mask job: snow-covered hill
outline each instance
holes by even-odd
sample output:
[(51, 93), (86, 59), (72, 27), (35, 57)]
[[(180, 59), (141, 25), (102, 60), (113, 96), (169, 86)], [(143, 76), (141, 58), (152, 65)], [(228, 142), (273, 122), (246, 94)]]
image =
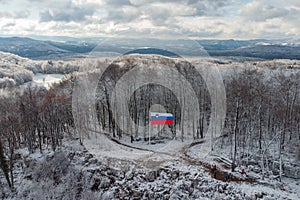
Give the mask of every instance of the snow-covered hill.
[(142, 166), (135, 162), (124, 159), (120, 159), (105, 157), (96, 157), (92, 154), (83, 146), (79, 145), (77, 140), (70, 140), (62, 147), (55, 152), (44, 152), (44, 154), (36, 153), (28, 156), (26, 151), (18, 151), (19, 158), (16, 162), (16, 181), (15, 185), (18, 189), (14, 192), (10, 193), (7, 188), (2, 186), (1, 194), (3, 199), (41, 199), (73, 199), (166, 199), (254, 199), (298, 199), (300, 194), (296, 190), (283, 183), (277, 183), (269, 186), (263, 184), (242, 182), (238, 183), (233, 181), (225, 182), (213, 179), (203, 166), (192, 165), (181, 160), (174, 159), (156, 168), (150, 169)]
[(34, 75), (32, 71), (27, 69), (24, 66), (28, 65), (30, 62), (30, 60), (25, 58), (20, 57), (16, 55), (8, 53), (0, 52), (0, 88), (9, 87), (11, 87), (16, 85), (20, 85), (26, 82), (32, 81), (33, 79), (33, 75)]
[(106, 52), (112, 52), (122, 54), (127, 52), (152, 53), (163, 55), (166, 55), (164, 50), (172, 51), (176, 54), (187, 56), (199, 56), (199, 49), (203, 48), (209, 56), (237, 56), (268, 59), (277, 59), (281, 58), (286, 59), (300, 59), (299, 54), (300, 48), (298, 40), (281, 40), (277, 41), (269, 40), (202, 40), (195, 41), (185, 40), (167, 40), (153, 39), (113, 38), (106, 38), (85, 39), (73, 38), (56, 41), (45, 40), (40, 40), (21, 37), (13, 37), (1, 38), (0, 36), (0, 51), (10, 52), (21, 56), (36, 60), (41, 59), (47, 60), (52, 59), (62, 59), (81, 56), (90, 53), (91, 51)]
[(7, 38), (0, 38), (0, 51), (10, 52), (11, 53), (16, 54), (20, 56), (29, 58), (34, 59), (57, 59), (69, 56), (73, 56), (79, 53), (85, 53), (91, 51), (95, 45), (79, 42), (74, 43), (50, 41), (35, 40), (35, 39), (20, 37), (11, 37)]
[[(0, 50), (0, 88), (12, 87), (21, 85), (25, 83), (27, 84), (31, 82), (40, 82), (39, 78), (44, 79), (41, 78), (41, 74), (55, 74), (52, 76), (57, 76), (61, 75), (62, 76), (66, 74), (71, 73), (74, 71), (77, 71), (82, 64), (80, 60), (64, 61), (43, 61), (45, 60), (38, 61), (25, 58), (19, 56), (11, 53), (1, 52)], [(39, 77), (35, 74), (40, 74)], [(48, 82), (52, 80), (47, 81)]]
[[(39, 77), (41, 83), (45, 77), (45, 83), (48, 74), (39, 74), (53, 72), (69, 73), (77, 70), (82, 71), (68, 76), (65, 80), (48, 91), (44, 90), (35, 97), (30, 92), (6, 97), (0, 102), (1, 110), (0, 127), (4, 130), (0, 132), (4, 145), (4, 154), (12, 165), (12, 169), (15, 191), (10, 191), (1, 170), (0, 173), (0, 186), (3, 199), (212, 199), (300, 199), (299, 179), (286, 178), (289, 177), (298, 178), (299, 159), (296, 155), (299, 149), (298, 135), (299, 103), (297, 87), (299, 86), (300, 60), (276, 60), (268, 61), (229, 57), (225, 58), (189, 58), (192, 64), (215, 65), (220, 71), (227, 91), (227, 122), (221, 136), (214, 145), (214, 151), (203, 159), (200, 155), (202, 142), (207, 138), (191, 138), (197, 145), (184, 138), (184, 133), (177, 133), (174, 138), (167, 137), (161, 138), (162, 133), (149, 139), (153, 142), (148, 143), (147, 134), (137, 135), (133, 128), (129, 131), (112, 130), (112, 117), (108, 110), (110, 99), (100, 102), (96, 115), (89, 115), (89, 111), (98, 99), (90, 93), (93, 87), (82, 87), (74, 93), (74, 80), (86, 80), (87, 86), (104, 78), (105, 83), (114, 83), (128, 70), (137, 65), (143, 64), (143, 70), (150, 66), (152, 70), (162, 71), (160, 63), (178, 68), (182, 72), (188, 71), (190, 64), (180, 58), (171, 58), (155, 55), (127, 55), (116, 60), (109, 58), (101, 61), (91, 58), (82, 60), (64, 61), (34, 61), (3, 52), (1, 64), (3, 72), (15, 75), (15, 69), (26, 70)], [(153, 90), (156, 97), (160, 96), (168, 102), (170, 106), (177, 107), (173, 99), (162, 90)], [(140, 90), (134, 102), (141, 107), (142, 103), (147, 102), (150, 98), (141, 98), (145, 90)], [(106, 67), (110, 62), (112, 69), (100, 76), (95, 68)], [(106, 85), (106, 91), (97, 90), (99, 97), (108, 98), (107, 91), (112, 91), (111, 85)], [(230, 181), (225, 181), (225, 173), (231, 172), (231, 163), (237, 166)], [(284, 127), (293, 124), (286, 133), (285, 141), (280, 143), (279, 137)], [(210, 164), (217, 164), (217, 172), (215, 178), (209, 173)], [(103, 128), (94, 130), (98, 135), (94, 139), (86, 126), (97, 128), (99, 124)], [(142, 116), (145, 109), (138, 109), (132, 105), (132, 111)], [(75, 97), (83, 97), (81, 104), (76, 108)], [(244, 167), (249, 177), (242, 176), (240, 172)], [(136, 76), (129, 80), (128, 85), (134, 80), (144, 78)], [(186, 73), (188, 79), (196, 73)], [(201, 113), (211, 114), (209, 108)], [(16, 140), (15, 146), (9, 145)], [(2, 79), (14, 79), (7, 76)], [(36, 113), (30, 111), (39, 108)], [(287, 118), (291, 120), (285, 125)], [(185, 129), (186, 133), (192, 129)], [(285, 98), (290, 95), (294, 98)], [(185, 139), (180, 141), (180, 136)], [(268, 118), (272, 118), (272, 124)]]

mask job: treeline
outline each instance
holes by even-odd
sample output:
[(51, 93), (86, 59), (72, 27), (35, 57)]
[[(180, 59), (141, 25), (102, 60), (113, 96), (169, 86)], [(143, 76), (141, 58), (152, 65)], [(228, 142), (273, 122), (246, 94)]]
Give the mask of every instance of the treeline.
[[(189, 130), (181, 129), (181, 136), (171, 127), (172, 137), (177, 137), (183, 139), (188, 132), (192, 133), (195, 139), (205, 137), (211, 117), (211, 102), (209, 93), (205, 83), (201, 76), (191, 64), (166, 58), (156, 60), (155, 63), (150, 56), (147, 60), (127, 58), (114, 63), (99, 77), (97, 72), (82, 73), (80, 78), (72, 75), (49, 90), (28, 85), (23, 91), (7, 90), (0, 95), (0, 166), (11, 188), (13, 188), (13, 169), (16, 149), (26, 147), (30, 153), (37, 151), (43, 152), (43, 147), (48, 146), (54, 150), (61, 145), (64, 134), (72, 134), (70, 128), (74, 127), (73, 115), (77, 112), (79, 123), (83, 128), (79, 134), (83, 136), (85, 127), (90, 127), (88, 123), (97, 123), (104, 130), (110, 133), (112, 137), (122, 138), (125, 134), (137, 140), (141, 139), (148, 140), (144, 130), (140, 130), (133, 126), (129, 132), (123, 132), (124, 128), (116, 124), (116, 119), (127, 121), (121, 118), (125, 108), (121, 108), (115, 116), (111, 105), (112, 91), (121, 77), (142, 62), (145, 67), (140, 69), (148, 70), (149, 65), (164, 65), (171, 66), (181, 74), (190, 84), (198, 99), (200, 120), (189, 124)], [(292, 155), (300, 154), (300, 104), (299, 91), (300, 72), (296, 69), (282, 68), (271, 69), (267, 67), (251, 67), (247, 68), (237, 67), (238, 70), (223, 69), (223, 76), (227, 94), (227, 114), (221, 140), (224, 148), (228, 149), (225, 145), (231, 145), (230, 155), (235, 164), (242, 162), (250, 162), (255, 154), (259, 155), (262, 161), (262, 168), (268, 167), (281, 159), (282, 152), (292, 152)], [(131, 118), (137, 124), (145, 127), (149, 122), (149, 109), (154, 104), (160, 104), (165, 106), (166, 111), (175, 114), (175, 123), (188, 122), (188, 111), (182, 112), (181, 106), (188, 98), (185, 88), (179, 85), (176, 89), (181, 92), (180, 98), (163, 85), (149, 84), (143, 86), (131, 93), (130, 89), (122, 91), (130, 96), (128, 107)], [(88, 84), (82, 85), (76, 95), (72, 94), (76, 79), (84, 79)], [(91, 93), (95, 89), (89, 86), (90, 82), (95, 82), (96, 91), (96, 96), (90, 95), (93, 99), (85, 98), (86, 91)], [(79, 106), (74, 108), (76, 112), (72, 113), (72, 99), (81, 99)], [(128, 86), (145, 77), (137, 76), (127, 82)], [(95, 105), (96, 117), (90, 115), (86, 110), (93, 109), (91, 104)], [(159, 67), (150, 69), (159, 72)], [(274, 163), (270, 162), (272, 156)]]
[[(277, 67), (267, 66), (258, 66), (240, 63), (241, 66), (233, 67), (222, 69), (223, 77), (226, 90), (227, 102), (227, 114), (221, 140), (221, 149), (224, 148), (233, 161), (233, 168), (240, 163), (246, 164), (253, 163), (259, 164), (264, 174), (267, 169), (276, 169), (273, 171), (279, 173), (283, 166), (283, 159), (288, 160), (300, 160), (300, 73), (299, 69), (286, 66), (275, 65)], [(115, 122), (115, 119), (126, 121), (126, 119), (122, 119), (123, 109), (117, 111), (121, 114), (114, 116), (112, 110), (116, 108), (111, 105), (112, 91), (121, 76), (140, 63), (133, 59), (123, 59), (120, 65), (116, 62), (105, 72), (99, 82), (96, 95), (96, 109), (100, 125), (114, 137), (122, 138), (124, 134), (130, 135), (134, 141), (141, 139), (147, 140), (147, 129), (139, 130), (137, 126), (126, 130), (132, 130), (125, 133), (122, 130), (126, 129)], [(167, 112), (175, 114), (175, 123), (178, 124), (181, 120), (186, 121), (185, 114), (181, 113), (180, 104), (177, 96), (165, 87), (153, 84), (149, 84), (141, 87), (132, 93), (128, 102), (128, 107), (132, 120), (138, 125), (144, 126), (149, 124), (149, 109), (154, 104), (158, 104), (163, 105)], [(173, 137), (183, 138), (187, 132), (192, 132), (195, 139), (204, 137), (209, 123), (211, 119), (211, 107), (210, 96), (204, 82), (188, 63), (180, 62), (175, 62), (170, 59), (166, 59), (161, 62), (173, 67), (183, 75), (191, 84), (196, 93), (199, 100), (200, 116), (200, 120), (197, 124), (197, 127), (190, 126), (190, 130), (181, 130), (180, 136), (170, 125)], [(143, 79), (143, 76), (137, 76), (128, 81), (128, 85), (134, 85), (138, 79)], [(181, 90), (183, 95), (185, 91), (178, 87), (178, 90)], [(130, 93), (129, 89), (123, 93)], [(146, 65), (147, 61), (142, 64)]]
[(282, 162), (282, 154), (285, 149), (291, 158), (295, 159), (297, 155), (300, 156), (300, 144), (299, 146), (300, 137), (300, 71), (286, 68), (274, 70), (270, 70), (267, 68), (253, 68), (234, 72), (225, 81), (227, 96), (227, 114), (224, 131), (224, 136), (222, 145), (231, 144), (231, 154), (234, 164), (241, 163), (248, 163), (255, 160), (261, 164), (262, 169), (266, 168), (279, 167), (278, 164)]
[(0, 97), (0, 166), (10, 187), (13, 188), (14, 179), (13, 176), (14, 161), (16, 156), (15, 151), (20, 148), (28, 148), (29, 153), (33, 153), (38, 150), (42, 153), (45, 146), (51, 147), (53, 151), (62, 144), (63, 135), (70, 133), (69, 129), (73, 124), (72, 112), (70, 96), (63, 93), (59, 93), (52, 89), (48, 91), (41, 87), (34, 87), (30, 85), (21, 91), (17, 90), (5, 91)]
[[(222, 146), (227, 145), (232, 145), (230, 155), (235, 164), (244, 161), (248, 162), (253, 158), (253, 154), (262, 155), (266, 157), (275, 155), (279, 157), (284, 150), (291, 151), (293, 155), (300, 154), (300, 145), (296, 142), (300, 142), (300, 71), (286, 66), (282, 67), (276, 65), (276, 68), (260, 66), (240, 64), (241, 66), (227, 68), (222, 70), (227, 99), (227, 113), (223, 133)], [(142, 136), (135, 126), (127, 133), (123, 133), (124, 128), (118, 126), (114, 119), (122, 116), (123, 110), (119, 110), (120, 116), (113, 116), (113, 105), (111, 105), (112, 91), (118, 81), (123, 75), (134, 67), (139, 64), (138, 60), (130, 59), (122, 59), (122, 66), (117, 62), (112, 64), (108, 70), (104, 72), (98, 84), (96, 95), (96, 110), (99, 123), (103, 129), (111, 133), (113, 137), (117, 137), (121, 138), (123, 134), (132, 135), (134, 140), (141, 138), (146, 140), (148, 136), (145, 134), (145, 130), (141, 130)], [(137, 125), (146, 126), (149, 122), (149, 109), (154, 104), (160, 104), (165, 107), (166, 111), (174, 114), (176, 124), (185, 119), (181, 112), (180, 103), (172, 91), (160, 85), (150, 84), (141, 87), (129, 95), (130, 97), (128, 104), (128, 108), (132, 119)], [(193, 132), (195, 139), (204, 137), (206, 131), (211, 118), (211, 107), (210, 96), (203, 80), (190, 64), (185, 62), (176, 62), (171, 59), (162, 59), (160, 62), (173, 67), (183, 75), (190, 83), (195, 91), (199, 101), (200, 115), (200, 119), (197, 126), (185, 131)], [(136, 81), (144, 78), (138, 76), (133, 79), (129, 80), (128, 85), (134, 85)], [(183, 135), (178, 135), (173, 128), (173, 136), (181, 137)], [(265, 165), (273, 164), (265, 160)], [(185, 91), (179, 87), (178, 90), (182, 90), (183, 95)], [(148, 61), (144, 61), (144, 66)], [(129, 90), (123, 93), (129, 93)], [(125, 121), (127, 119), (118, 119)], [(296, 145), (289, 145), (292, 143)]]
[[(143, 60), (133, 57), (125, 57), (120, 60), (117, 60), (108, 67), (103, 73), (97, 86), (96, 97), (96, 112), (101, 128), (111, 133), (111, 136), (121, 138), (125, 135), (129, 136), (134, 140), (138, 140), (142, 139), (148, 141), (148, 131), (141, 127), (147, 127), (150, 122), (149, 115), (151, 106), (157, 104), (161, 105), (165, 108), (165, 112), (173, 113), (175, 117), (175, 125), (168, 125), (172, 133), (164, 136), (161, 134), (166, 133), (165, 129), (159, 132), (157, 139), (165, 137), (172, 138), (178, 138), (182, 140), (189, 134), (195, 139), (203, 138), (208, 126), (211, 110), (211, 104), (207, 87), (202, 77), (193, 65), (185, 61), (181, 61), (164, 58), (154, 61), (148, 57)], [(181, 93), (181, 97), (177, 97), (173, 91), (162, 85), (153, 83), (145, 85), (132, 92), (133, 85), (147, 78), (146, 76), (153, 76), (153, 74), (145, 72), (151, 68), (151, 65), (165, 65), (171, 67), (179, 73), (173, 76), (164, 76), (164, 81), (172, 83), (178, 81), (178, 85), (174, 88)], [(192, 98), (189, 96), (185, 96), (187, 89), (180, 82), (178, 78), (178, 74), (184, 77), (189, 83), (194, 91), (198, 101), (199, 113), (200, 117), (198, 123), (194, 118), (192, 122), (186, 119), (193, 112), (181, 108), (188, 102), (187, 98)], [(123, 83), (124, 89), (121, 94), (112, 94), (117, 83), (122, 76), (131, 70), (136, 66), (141, 64), (143, 61), (143, 66), (137, 73), (138, 75), (130, 78)], [(123, 107), (115, 113), (112, 111), (117, 109), (111, 103), (111, 98), (119, 98), (112, 95), (120, 96), (123, 95), (130, 97), (128, 102), (127, 108)], [(125, 114), (125, 109), (129, 110), (130, 117), (136, 126), (130, 126)], [(122, 123), (116, 123), (116, 119), (118, 119)], [(158, 73), (160, 69), (158, 68), (154, 70)], [(189, 105), (190, 107), (195, 108), (196, 105)], [(176, 126), (180, 133), (176, 132)], [(131, 127), (119, 127), (121, 126), (129, 126)], [(195, 104), (198, 102), (191, 102)]]
[(24, 83), (29, 82), (33, 80), (34, 74), (40, 73), (47, 74), (69, 74), (73, 72), (78, 71), (81, 67), (88, 66), (93, 66), (96, 61), (98, 60), (94, 59), (81, 59), (66, 61), (54, 60), (36, 61), (28, 59), (23, 58), (13, 54), (0, 52), (0, 88), (10, 88), (21, 85)]
[(33, 72), (17, 65), (13, 64), (1, 64), (0, 62), (0, 88), (10, 88), (17, 85), (20, 85), (26, 82), (32, 81), (34, 76)]

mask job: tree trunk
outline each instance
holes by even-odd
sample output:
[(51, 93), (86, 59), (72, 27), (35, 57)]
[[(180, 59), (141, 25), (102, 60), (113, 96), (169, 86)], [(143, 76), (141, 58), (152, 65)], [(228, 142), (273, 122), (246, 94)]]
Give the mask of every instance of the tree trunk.
[(6, 180), (9, 186), (9, 188), (13, 189), (12, 188), (12, 186), (9, 176), (9, 169), (4, 153), (4, 151), (1, 139), (0, 140), (0, 166), (4, 174)]

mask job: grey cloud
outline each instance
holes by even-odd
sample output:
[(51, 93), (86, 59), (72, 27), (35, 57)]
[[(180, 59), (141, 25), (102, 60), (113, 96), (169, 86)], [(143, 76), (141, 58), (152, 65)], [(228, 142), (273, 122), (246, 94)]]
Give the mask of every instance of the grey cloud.
[(165, 25), (171, 16), (172, 16), (169, 10), (165, 8), (159, 7), (150, 7), (147, 9), (145, 9), (145, 13), (150, 20), (155, 24), (153, 25), (162, 26), (160, 25)]
[(116, 23), (124, 23), (133, 21), (137, 19), (141, 16), (141, 10), (133, 6), (122, 6), (124, 7), (112, 8), (108, 8), (106, 9), (107, 13), (107, 16), (102, 20), (107, 21), (113, 21)]
[[(212, 0), (214, 1), (206, 0), (199, 1), (197, 0), (175, 0), (171, 1), (167, 0), (132, 0), (128, 1), (116, 0), (111, 1), (106, 1), (105, 9), (109, 12), (108, 13), (106, 20), (117, 22), (129, 22), (138, 19), (141, 15), (145, 16), (150, 20), (156, 25), (165, 25), (165, 24), (175, 20), (174, 17), (181, 16), (205, 16), (203, 15), (212, 16), (218, 15), (221, 13), (220, 8), (222, 8), (229, 4), (232, 1), (226, 0)], [(167, 6), (174, 5), (175, 8), (182, 6), (192, 9), (196, 10), (196, 12), (186, 13), (183, 14), (181, 11), (174, 13), (174, 9)], [(138, 12), (128, 13), (124, 12), (123, 8), (128, 6), (137, 8)]]
[(12, 14), (8, 12), (0, 12), (0, 18), (8, 18), (12, 17)]
[(107, 0), (104, 2), (108, 5), (113, 5), (118, 7), (126, 5), (132, 5), (131, 1), (129, 0)]
[[(219, 8), (221, 8), (228, 4), (229, 0), (222, 1), (218, 0), (211, 1), (207, 0), (172, 0), (174, 1), (166, 0), (104, 0), (104, 4), (95, 6), (95, 10), (87, 10), (87, 12), (80, 10), (76, 10), (73, 5), (71, 10), (69, 5), (73, 3), (68, 1), (63, 1), (57, 5), (51, 6), (52, 9), (44, 11), (40, 13), (40, 21), (46, 22), (49, 21), (63, 21), (67, 22), (71, 21), (75, 21), (83, 23), (83, 25), (88, 23), (93, 24), (106, 24), (111, 22), (115, 25), (121, 25), (139, 22), (141, 20), (145, 19), (150, 21), (154, 26), (165, 27), (173, 27), (177, 21), (177, 17), (183, 17), (212, 16), (218, 15), (220, 13)], [(86, 21), (86, 17), (92, 14), (98, 17), (94, 18), (89, 18)], [(184, 7), (185, 11), (181, 9), (180, 7)], [(190, 9), (192, 12), (186, 11)]]
[(270, 5), (266, 5), (261, 2), (253, 2), (255, 3), (248, 4), (245, 8), (240, 11), (240, 15), (244, 17), (245, 19), (255, 21), (265, 21), (269, 19), (272, 19), (281, 17), (285, 16), (289, 14), (289, 12), (287, 9), (283, 8), (278, 8)]
[(20, 11), (12, 13), (10, 12), (0, 12), (0, 18), (17, 18), (15, 19), (23, 18), (27, 18), (29, 16), (30, 12), (28, 11)]
[[(297, 34), (300, 24), (299, 0), (287, 0), (283, 2), (279, 0), (275, 0), (279, 5), (268, 0), (251, 0), (248, 7), (245, 0), (240, 0), (236, 1), (230, 0), (124, 0), (101, 0), (95, 4), (83, 3), (87, 1), (61, 0), (42, 1), (38, 0), (11, 0), (13, 1), (0, 0), (1, 3), (8, 3), (15, 9), (3, 10), (0, 11), (0, 19), (27, 18), (31, 21), (37, 20), (35, 14), (39, 11), (39, 20), (46, 23), (50, 21), (57, 21), (48, 25), (51, 33), (86, 35), (99, 33), (106, 35), (114, 34), (117, 35), (124, 30), (128, 30), (128, 35), (138, 36), (140, 35), (162, 35), (173, 36), (177, 34), (182, 34), (194, 37), (245, 37), (256, 37), (274, 34)], [(19, 21), (17, 20), (7, 20), (7, 22), (16, 22), (16, 28), (8, 27), (11, 31), (20, 30), (24, 31), (22, 24), (23, 20)], [(225, 24), (218, 26), (217, 22), (224, 22)], [(276, 27), (273, 21), (268, 19), (276, 19)], [(66, 23), (74, 20), (77, 23)], [(90, 33), (85, 30), (92, 30)], [(15, 12), (19, 10), (24, 12)]]
[(288, 5), (297, 6), (295, 7), (300, 7), (300, 1), (298, 0), (287, 0), (284, 2)]
[(11, 1), (7, 0), (0, 0), (0, 3), (3, 4), (7, 4)]
[(2, 28), (7, 28), (11, 27), (16, 26), (16, 23), (9, 23), (5, 24)]
[(69, 6), (64, 8), (58, 9), (51, 9), (44, 11), (40, 13), (40, 21), (44, 22), (53, 21), (63, 21), (67, 22), (74, 21), (81, 21), (85, 20), (87, 16), (89, 16), (93, 15), (96, 10), (96, 6), (95, 8), (93, 4), (87, 4), (85, 5), (80, 7), (72, 5)]
[[(27, 1), (32, 7), (36, 7), (40, 9), (47, 8), (63, 8), (71, 6), (73, 4), (72, 1), (73, 0), (53, 0), (49, 1), (33, 0), (27, 0)], [(25, 1), (23, 0), (16, 0), (19, 1)]]
[(223, 12), (219, 10), (227, 5), (227, 1), (218, 1), (220, 0), (210, 1), (206, 0), (200, 1), (196, 1), (191, 0), (187, 1), (172, 1), (172, 3), (176, 9), (176, 7), (184, 6), (190, 9), (191, 10), (195, 10), (195, 12), (186, 12), (178, 10), (178, 12), (174, 13), (173, 8), (165, 7), (156, 7), (152, 5), (148, 5), (144, 7), (145, 12), (146, 12), (155, 25), (165, 25), (167, 24), (176, 22), (176, 17), (184, 16), (185, 17), (207, 16), (214, 16), (219, 15)]
[[(165, 3), (166, 1), (162, 0), (161, 1), (155, 0), (130, 0), (130, 2), (132, 5), (139, 6), (143, 6), (155, 3)], [(171, 2), (169, 1), (167, 1), (167, 2)], [(177, 1), (172, 1), (175, 2)]]
[(25, 11), (19, 11), (14, 13), (14, 18), (27, 18), (30, 14), (31, 13), (27, 10), (23, 10)]
[(193, 6), (198, 10), (197, 15), (214, 16), (220, 15), (224, 15), (225, 10), (224, 12), (223, 8), (224, 8), (232, 3), (231, 1), (227, 0), (214, 0), (212, 1), (206, 0), (204, 1), (190, 1), (190, 3), (189, 5)]

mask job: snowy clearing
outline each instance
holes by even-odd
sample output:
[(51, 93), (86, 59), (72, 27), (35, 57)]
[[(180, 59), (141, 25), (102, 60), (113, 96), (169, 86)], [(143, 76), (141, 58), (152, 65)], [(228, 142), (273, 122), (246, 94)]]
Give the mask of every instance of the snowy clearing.
[(41, 85), (47, 88), (48, 89), (50, 88), (51, 84), (59, 82), (65, 75), (63, 74), (44, 74), (38, 73), (34, 75), (33, 80), (34, 81), (28, 83), (33, 83), (39, 85)]

